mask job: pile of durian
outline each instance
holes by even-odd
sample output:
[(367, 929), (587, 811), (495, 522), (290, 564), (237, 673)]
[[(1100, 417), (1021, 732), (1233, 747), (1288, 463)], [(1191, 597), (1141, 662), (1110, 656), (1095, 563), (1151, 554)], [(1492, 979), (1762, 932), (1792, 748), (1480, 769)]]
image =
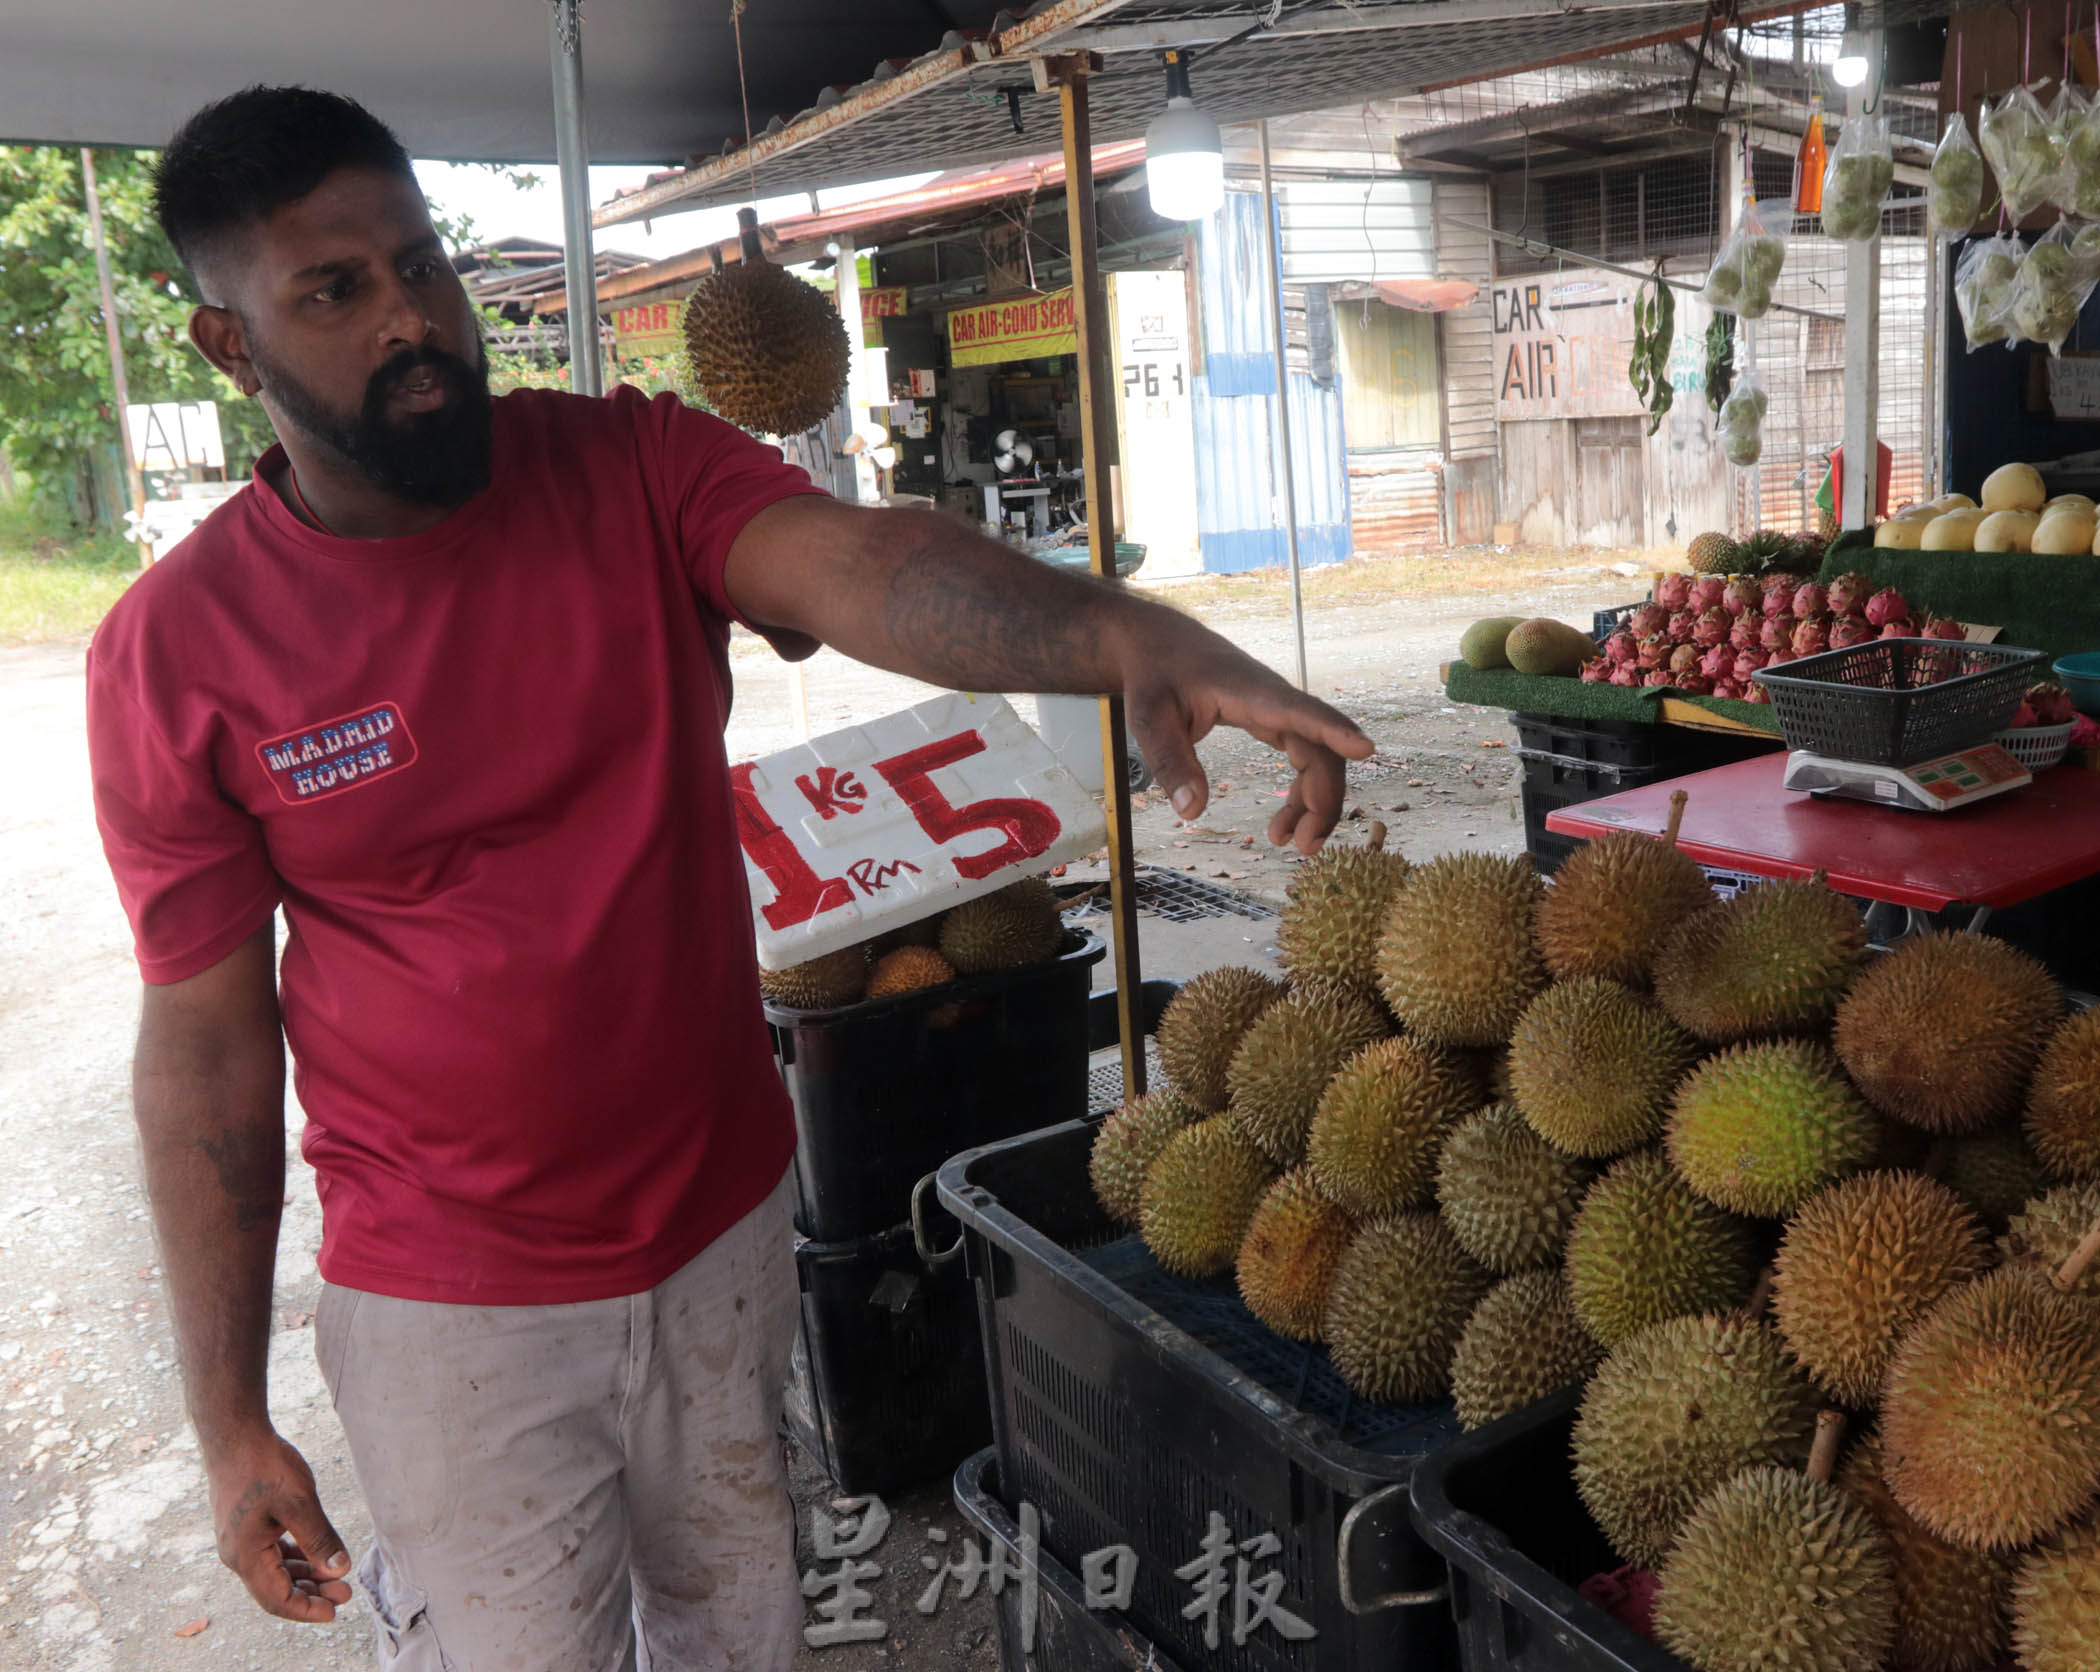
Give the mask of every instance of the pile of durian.
[(1056, 957), (1064, 940), (1061, 902), (1052, 887), (1040, 877), (1030, 877), (937, 914), (818, 958), (775, 971), (759, 970), (761, 994), (778, 1005), (805, 1010), (826, 1010), (943, 985), (961, 977), (1021, 967)]
[[(1096, 1195), (1172, 1271), (1199, 1278), (1233, 1270), (1249, 1310), (1285, 1337), (1324, 1344), (1348, 1385), (1367, 1400), (1453, 1400), (1470, 1428), (1585, 1380), (1571, 1463), (1582, 1502), (1627, 1565), (1655, 1574), (1653, 1633), (1699, 1672), (1799, 1667), (1807, 1672), (1982, 1672), (2013, 1652), (2027, 1672), (2095, 1672), (2100, 1651), (2100, 1273), (2080, 1275), (2100, 1213), (2100, 1011), (2075, 1015), (2042, 965), (1988, 935), (1934, 934), (1870, 955), (1858, 909), (1817, 879), (1759, 883), (1724, 901), (1671, 838), (1607, 835), (1573, 854), (1549, 886), (1521, 859), (1455, 853), (1417, 866), (1378, 847), (1332, 847), (1297, 873), (1279, 935), (1284, 981), (1242, 968), (1190, 981), (1162, 1018), (1157, 1045), (1171, 1084), (1114, 1113), (1091, 1153)], [(1821, 1407), (1852, 1412), (1852, 1448), (1831, 1482), (1804, 1471)]]

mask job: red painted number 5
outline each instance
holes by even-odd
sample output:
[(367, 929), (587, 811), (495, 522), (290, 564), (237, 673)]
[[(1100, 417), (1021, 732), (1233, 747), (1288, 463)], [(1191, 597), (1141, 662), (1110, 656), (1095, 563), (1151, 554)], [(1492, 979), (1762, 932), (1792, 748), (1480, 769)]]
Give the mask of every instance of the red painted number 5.
[(986, 749), (981, 735), (972, 731), (936, 741), (875, 763), (875, 770), (893, 787), (934, 842), (945, 844), (977, 831), (1002, 830), (1007, 840), (983, 854), (951, 858), (959, 874), (977, 881), (1010, 864), (1046, 852), (1063, 828), (1054, 811), (1042, 802), (1024, 798), (992, 798), (955, 808), (929, 775)]

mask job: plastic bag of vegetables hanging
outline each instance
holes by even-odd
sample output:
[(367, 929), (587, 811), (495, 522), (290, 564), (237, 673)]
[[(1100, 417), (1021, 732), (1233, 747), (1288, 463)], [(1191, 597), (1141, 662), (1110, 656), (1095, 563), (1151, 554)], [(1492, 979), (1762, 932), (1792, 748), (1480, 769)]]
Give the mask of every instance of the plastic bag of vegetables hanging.
[(2012, 288), (2006, 316), (2010, 336), (2046, 345), (2055, 356), (2076, 325), (2081, 308), (2095, 285), (2092, 276), (2082, 273), (2074, 252), (2074, 235), (2069, 221), (2061, 221), (2027, 250)]
[(2055, 190), (2062, 161), (2057, 134), (2030, 88), (2016, 88), (1995, 105), (1984, 104), (1979, 121), (1979, 144), (1998, 181), (2002, 200), (2012, 220), (2018, 223), (2051, 199)]
[(2067, 88), (2063, 102), (2068, 108), (2057, 125), (2062, 159), (2056, 202), (2065, 212), (2100, 219), (2100, 108), (2075, 88)]
[(1724, 456), (1731, 465), (1746, 469), (1757, 464), (1762, 452), (1761, 428), (1769, 400), (1755, 373), (1749, 373), (1736, 380), (1718, 415), (1718, 429)]
[(1882, 203), (1895, 182), (1888, 114), (1881, 112), (1849, 118), (1825, 166), (1821, 218), (1825, 235), (1841, 241), (1866, 241), (1879, 232)]
[(1785, 239), (1767, 230), (1753, 203), (1745, 202), (1738, 221), (1717, 253), (1701, 295), (1711, 308), (1747, 319), (1761, 318), (1771, 307), (1773, 288), (1785, 263)]
[(2019, 239), (2005, 232), (1992, 237), (1973, 241), (1964, 251), (1957, 265), (1953, 289), (1968, 349), (2006, 341), (2009, 334), (2007, 319), (2015, 283), (2019, 275), (2024, 251)]
[(1983, 158), (1970, 133), (1965, 117), (1958, 111), (1951, 115), (1930, 167), (1929, 214), (1934, 230), (1966, 234), (1981, 213), (1984, 181)]

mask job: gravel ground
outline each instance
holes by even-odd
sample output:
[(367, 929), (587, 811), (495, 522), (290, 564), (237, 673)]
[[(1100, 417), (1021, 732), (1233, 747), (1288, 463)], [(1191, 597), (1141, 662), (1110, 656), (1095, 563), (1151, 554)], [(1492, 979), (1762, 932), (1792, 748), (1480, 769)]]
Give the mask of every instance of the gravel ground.
[[(361, 1669), (371, 1665), (369, 1615), (356, 1603), (333, 1628), (294, 1627), (261, 1615), (215, 1558), (195, 1446), (184, 1423), (162, 1290), (131, 1130), (127, 1072), (138, 997), (127, 932), (99, 853), (88, 796), (79, 644), (46, 644), (0, 653), (0, 1077), (0, 1665), (23, 1672), (165, 1672), (177, 1668)], [(1357, 564), (1307, 582), (1312, 686), (1367, 726), (1380, 752), (1352, 775), (1352, 829), (1379, 818), (1411, 858), (1462, 846), (1511, 853), (1522, 847), (1509, 729), (1501, 713), (1446, 704), (1434, 672), (1473, 618), (1496, 613), (1552, 613), (1585, 625), (1592, 607), (1623, 601), (1638, 585), (1607, 565), (1636, 554), (1529, 552)], [(943, 1482), (894, 1497), (870, 1614), (888, 1625), (884, 1641), (804, 1653), (803, 1663), (833, 1672), (997, 1667), (996, 1631), (986, 1596), (917, 1614), (928, 1528), (962, 1530)], [(277, 1423), (314, 1465), (325, 1504), (355, 1550), (370, 1529), (310, 1347), (320, 1221), (311, 1178), (293, 1148), (278, 1268), (270, 1382)], [(1266, 750), (1230, 733), (1203, 745), (1214, 802), (1187, 826), (1156, 795), (1141, 798), (1135, 826), (1141, 859), (1279, 897), (1293, 864), (1260, 837), (1288, 774)], [(1167, 591), (1274, 666), (1289, 667), (1291, 636), (1281, 584), (1240, 582)], [(739, 699), (729, 736), (734, 757), (756, 756), (795, 740), (787, 671), (753, 640), (736, 647)], [(924, 688), (823, 654), (803, 672), (816, 730), (906, 707)], [(1264, 936), (1217, 926), (1147, 942), (1147, 973), (1186, 976), (1242, 941), (1259, 958)], [(829, 1510), (835, 1488), (798, 1452), (792, 1457), (805, 1568), (812, 1513)]]

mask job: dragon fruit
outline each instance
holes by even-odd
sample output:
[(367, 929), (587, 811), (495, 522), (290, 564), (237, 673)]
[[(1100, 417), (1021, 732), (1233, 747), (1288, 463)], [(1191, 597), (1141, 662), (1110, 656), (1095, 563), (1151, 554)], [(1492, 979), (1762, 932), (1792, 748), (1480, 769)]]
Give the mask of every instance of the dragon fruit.
[(1726, 593), (1728, 583), (1725, 576), (1712, 574), (1702, 574), (1692, 578), (1689, 593), (1688, 606), (1701, 612), (1720, 605)]
[(1689, 695), (1708, 695), (1713, 693), (1714, 682), (1698, 673), (1680, 676), (1677, 681), (1677, 688)]
[(1638, 655), (1638, 639), (1634, 633), (1625, 628), (1610, 634), (1603, 647), (1603, 654), (1608, 663), (1614, 667), (1634, 661)]
[(1828, 647), (1834, 650), (1850, 648), (1877, 638), (1876, 628), (1862, 616), (1854, 614), (1834, 616), (1828, 631)]
[(1694, 628), (1698, 619), (1698, 613), (1687, 607), (1679, 610), (1671, 615), (1665, 629), (1666, 636), (1674, 643), (1688, 643), (1692, 641)]
[(1765, 618), (1759, 615), (1745, 614), (1736, 617), (1729, 636), (1729, 645), (1738, 651), (1751, 649), (1758, 646)]
[(1920, 636), (1946, 640), (1966, 640), (1966, 629), (1958, 620), (1929, 613)]
[(1664, 666), (1669, 660), (1673, 647), (1668, 638), (1661, 634), (1652, 634), (1638, 641), (1635, 665), (1644, 672)]
[(1694, 643), (1703, 647), (1719, 646), (1726, 642), (1733, 622), (1725, 609), (1715, 605), (1702, 612), (1694, 623), (1692, 637)]
[(1820, 584), (1813, 581), (1805, 581), (1794, 593), (1791, 608), (1793, 615), (1799, 619), (1825, 614), (1829, 608), (1826, 591)]
[(1736, 658), (1732, 669), (1733, 676), (1738, 682), (1747, 685), (1756, 670), (1768, 664), (1771, 659), (1767, 652), (1759, 648), (1742, 652)]
[(1829, 608), (1838, 615), (1861, 613), (1874, 588), (1870, 577), (1855, 571), (1841, 575), (1829, 583), (1826, 590)]
[(1664, 631), (1670, 613), (1659, 604), (1651, 602), (1642, 605), (1633, 612), (1626, 625), (1626, 629), (1637, 639)]
[(2016, 709), (2006, 728), (2014, 730), (2032, 728), (2041, 723), (2031, 705), (2023, 700)]
[(1656, 669), (1648, 672), (1642, 682), (1644, 687), (1673, 687), (1677, 684), (1676, 676), (1666, 669)]
[(1680, 676), (1697, 672), (1701, 664), (1701, 653), (1698, 647), (1693, 645), (1680, 645), (1674, 649), (1667, 665), (1671, 673)]
[(1821, 653), (1829, 648), (1829, 619), (1826, 614), (1803, 617), (1795, 625), (1791, 643), (1793, 654), (1797, 657), (1806, 657)]
[(1740, 700), (1743, 695), (1743, 684), (1733, 677), (1714, 681), (1713, 696)]
[(1637, 663), (1620, 664), (1613, 670), (1609, 681), (1613, 686), (1632, 688), (1642, 684), (1643, 672)]
[(2077, 715), (2068, 691), (2059, 684), (2051, 681), (2034, 684), (2025, 694), (2025, 703), (2035, 711), (2037, 724), (2049, 726), (2075, 723)]
[(1730, 646), (1723, 644), (1709, 648), (1699, 662), (1698, 671), (1711, 681), (1732, 676), (1738, 653)]
[(1653, 601), (1669, 612), (1685, 609), (1690, 601), (1692, 577), (1684, 573), (1665, 573), (1658, 575), (1653, 590)]
[(1919, 636), (1912, 623), (1907, 620), (1895, 620), (1883, 625), (1877, 636), (1881, 638), (1910, 638)]
[(1762, 684), (1752, 682), (1744, 692), (1744, 700), (1754, 703), (1769, 704), (1771, 700), (1770, 693)]
[(1794, 624), (1790, 618), (1785, 616), (1767, 616), (1763, 620), (1759, 635), (1758, 645), (1765, 651), (1775, 653), (1791, 646)]
[(1607, 683), (1612, 673), (1612, 665), (1606, 658), (1599, 656), (1583, 663), (1579, 670), (1580, 680), (1585, 683)]
[(1765, 594), (1757, 581), (1749, 577), (1736, 577), (1728, 581), (1721, 602), (1731, 616), (1758, 615), (1763, 613)]
[(1766, 666), (1770, 667), (1782, 664), (1795, 659), (1790, 643), (1769, 650)]
[(1892, 621), (1907, 620), (1910, 614), (1910, 605), (1894, 587), (1883, 587), (1866, 601), (1864, 612), (1868, 621), (1878, 628)]

